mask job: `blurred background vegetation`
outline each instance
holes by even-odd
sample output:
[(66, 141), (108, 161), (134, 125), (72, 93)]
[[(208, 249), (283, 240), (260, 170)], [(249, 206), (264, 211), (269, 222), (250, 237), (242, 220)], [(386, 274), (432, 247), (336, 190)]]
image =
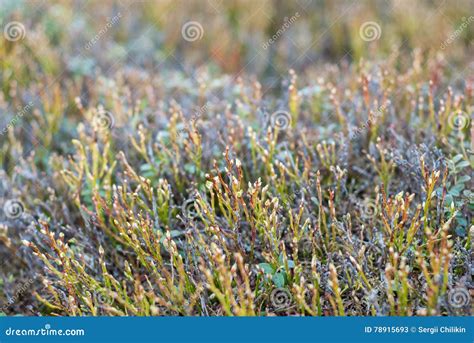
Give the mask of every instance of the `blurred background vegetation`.
[[(245, 0), (232, 1), (216, 0), (186, 1), (182, 0), (137, 1), (2, 1), (1, 2), (0, 26), (14, 19), (25, 24), (27, 33), (22, 45), (5, 49), (17, 49), (15, 54), (6, 56), (4, 46), (1, 51), (2, 63), (13, 63), (20, 58), (24, 62), (15, 67), (25, 75), (57, 75), (65, 70), (77, 77), (112, 73), (126, 65), (130, 68), (153, 67), (157, 73), (164, 73), (170, 69), (177, 69), (191, 77), (200, 71), (196, 67), (227, 73), (238, 74), (244, 71), (256, 75), (267, 87), (278, 86), (276, 79), (291, 68), (299, 72), (310, 71), (316, 64), (357, 62), (361, 59), (384, 59), (395, 52), (411, 52), (417, 48), (422, 54), (435, 56), (442, 62), (447, 54), (451, 65), (466, 63), (465, 50), (473, 51), (474, 24), (468, 25), (455, 40), (444, 49), (440, 47), (459, 26), (474, 14), (473, 3), (469, 0), (447, 1), (428, 1), (392, 0), (371, 1)], [(194, 42), (183, 40), (181, 34), (182, 25), (189, 21), (197, 21), (203, 26), (203, 38)], [(372, 20), (381, 26), (381, 38), (369, 43), (360, 39), (359, 32), (361, 24)], [(109, 20), (120, 13), (121, 17), (90, 49), (85, 48), (86, 44), (103, 29)], [(295, 14), (299, 17), (266, 50), (262, 46)], [(6, 96), (14, 75), (2, 75), (2, 84)], [(26, 82), (35, 82), (35, 77), (28, 77)], [(410, 59), (411, 54), (404, 54), (404, 59)]]

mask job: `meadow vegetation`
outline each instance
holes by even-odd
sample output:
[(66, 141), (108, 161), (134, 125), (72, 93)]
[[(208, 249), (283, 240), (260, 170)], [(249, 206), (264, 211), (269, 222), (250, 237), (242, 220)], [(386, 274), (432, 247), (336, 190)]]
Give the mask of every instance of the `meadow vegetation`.
[[(388, 315), (470, 315), (472, 286), (473, 192), (474, 33), (473, 2), (353, 1), (208, 1), (106, 2), (5, 2), (0, 13), (1, 28), (13, 21), (24, 24), (24, 38), (0, 36), (0, 315), (139, 316)], [(199, 22), (197, 36), (187, 37), (182, 26), (191, 21)], [(375, 36), (365, 36), (362, 25), (374, 21)]]

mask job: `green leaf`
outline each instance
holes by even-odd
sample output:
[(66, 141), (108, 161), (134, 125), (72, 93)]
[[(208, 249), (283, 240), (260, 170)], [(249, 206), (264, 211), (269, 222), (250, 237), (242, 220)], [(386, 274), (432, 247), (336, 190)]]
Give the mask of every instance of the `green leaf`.
[(459, 183), (463, 183), (468, 181), (472, 178), (468, 175), (463, 175), (465, 176), (461, 176), (457, 181)]
[(190, 163), (188, 163), (184, 165), (184, 170), (189, 173), (192, 174), (194, 174), (196, 171), (196, 166)]
[(461, 226), (466, 227), (468, 223), (467, 221), (462, 215), (458, 214), (456, 217), (457, 222), (461, 225)]
[(266, 263), (261, 263), (257, 265), (263, 270), (265, 274), (269, 274), (273, 275), (275, 271), (273, 267), (270, 264)]
[(448, 168), (451, 170), (455, 169), (455, 163), (453, 161), (449, 160), (447, 160)]
[(452, 158), (452, 160), (455, 164), (456, 163), (462, 159), (463, 157), (463, 155), (461, 154), (459, 154), (455, 156)]
[(152, 166), (148, 164), (144, 164), (140, 166), (140, 170), (142, 175), (147, 178), (151, 178), (155, 176), (155, 172)]
[(470, 165), (469, 161), (464, 160), (462, 161), (459, 163), (458, 163), (456, 167), (459, 169), (465, 168), (466, 167)]
[(459, 226), (457, 226), (455, 230), (455, 231), (458, 236), (465, 237), (467, 232), (465, 227)]
[(152, 167), (150, 164), (146, 163), (144, 165), (143, 163), (140, 167), (140, 170), (143, 172), (149, 171), (154, 169)]
[(456, 197), (460, 195), (458, 194), (460, 194), (458, 189), (454, 188), (453, 188), (451, 189), (450, 189), (448, 193), (450, 194), (448, 195), (455, 196), (456, 196)]
[(455, 186), (450, 189), (448, 193), (454, 196), (459, 196), (461, 191), (463, 191), (465, 186), (463, 185), (465, 184), (456, 184)]
[(171, 230), (170, 233), (171, 237), (174, 238), (179, 236), (183, 234), (183, 232), (179, 230)]
[(453, 201), (453, 198), (451, 194), (448, 193), (445, 198), (445, 204), (449, 205), (448, 206), (448, 208)]
[(277, 272), (279, 273), (275, 273), (272, 277), (272, 280), (276, 287), (280, 287), (278, 288), (284, 287), (285, 283), (285, 279), (283, 273)]

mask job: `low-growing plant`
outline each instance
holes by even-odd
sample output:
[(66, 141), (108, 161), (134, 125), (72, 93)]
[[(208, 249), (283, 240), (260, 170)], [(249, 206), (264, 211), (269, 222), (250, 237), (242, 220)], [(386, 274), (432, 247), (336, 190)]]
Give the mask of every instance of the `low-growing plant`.
[[(469, 290), (472, 286), (473, 194), (472, 190), (474, 86), (470, 75), (458, 82), (439, 51), (411, 49), (411, 44), (381, 59), (368, 53), (374, 45), (350, 34), (346, 40), (341, 33), (353, 29), (360, 19), (345, 19), (343, 25), (330, 30), (325, 54), (333, 61), (345, 45), (357, 56), (371, 57), (329, 64), (287, 67), (277, 87), (265, 72), (226, 74), (245, 54), (246, 44), (224, 45), (222, 62), (210, 61), (188, 75), (186, 66), (177, 69), (162, 60), (164, 54), (194, 56), (188, 40), (175, 37), (161, 19), (150, 28), (159, 27), (167, 32), (152, 55), (145, 44), (122, 61), (115, 56), (123, 42), (131, 42), (130, 28), (152, 18), (157, 10), (145, 4), (122, 18), (97, 42), (88, 44), (89, 57), (77, 60), (66, 50), (77, 45), (68, 34), (50, 28), (43, 33), (40, 18), (59, 25), (65, 18), (52, 19), (52, 8), (31, 19), (37, 39), (29, 36), (20, 44), (0, 39), (1, 109), (6, 113), (0, 153), (0, 310), (5, 314), (80, 316), (261, 316), (265, 315), (338, 316), (361, 315), (471, 315)], [(393, 30), (406, 20), (395, 11), (385, 33), (414, 43), (421, 34)], [(469, 64), (467, 49), (460, 41), (451, 44), (462, 52), (455, 70)], [(267, 49), (277, 61), (291, 57), (281, 53), (280, 39)], [(239, 19), (246, 7), (239, 2), (228, 16)], [(218, 49), (203, 37), (201, 50), (218, 54)], [(59, 3), (55, 9), (68, 18), (71, 8)], [(32, 291), (15, 291), (13, 286), (27, 283)], [(20, 116), (7, 108), (7, 104), (24, 110)], [(223, 29), (223, 41), (236, 31)], [(293, 25), (311, 20), (302, 15)], [(385, 53), (389, 46), (383, 40), (380, 50)], [(114, 6), (104, 4), (103, 11), (113, 11)], [(436, 42), (439, 31), (427, 37)], [(103, 69), (117, 64), (118, 70)]]

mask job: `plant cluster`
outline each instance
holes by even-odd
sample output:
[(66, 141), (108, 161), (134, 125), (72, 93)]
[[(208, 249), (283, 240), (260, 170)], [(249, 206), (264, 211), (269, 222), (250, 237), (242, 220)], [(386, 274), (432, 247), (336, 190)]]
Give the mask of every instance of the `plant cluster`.
[[(73, 71), (88, 60), (63, 61), (59, 50), (76, 43), (58, 29), (53, 7), (40, 18), (48, 31), (36, 31), (37, 41), (27, 37), (23, 44), (0, 39), (1, 75), (0, 109), (3, 113), (0, 158), (0, 308), (6, 315), (179, 315), (186, 316), (337, 315), (469, 315), (472, 283), (472, 255), (474, 195), (472, 190), (473, 150), (474, 77), (463, 74), (460, 81), (445, 56), (438, 51), (416, 49), (406, 52), (394, 48), (387, 58), (315, 65), (304, 71), (289, 69), (277, 87), (268, 86), (266, 73), (230, 75), (207, 64), (189, 74), (178, 69), (157, 70), (154, 65), (123, 61), (115, 71), (99, 67), (91, 74)], [(99, 38), (104, 41), (122, 33), (111, 26)], [(38, 41), (44, 41), (47, 49), (33, 51)], [(452, 48), (468, 50), (460, 39)], [(117, 24), (130, 18), (122, 11)], [(469, 65), (467, 53), (458, 65)], [(336, 32), (328, 35), (337, 41)], [(348, 19), (344, 25), (356, 25)]]

